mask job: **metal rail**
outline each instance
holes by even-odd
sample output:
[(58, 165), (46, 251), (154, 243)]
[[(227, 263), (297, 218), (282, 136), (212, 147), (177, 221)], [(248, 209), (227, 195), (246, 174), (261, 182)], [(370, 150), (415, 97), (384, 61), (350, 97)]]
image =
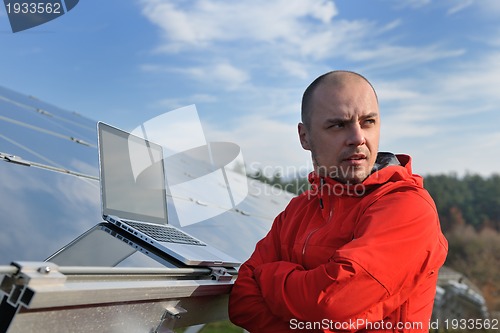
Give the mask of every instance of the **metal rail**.
[(0, 293), (2, 300), (0, 307), (0, 332), (14, 333), (19, 332), (125, 332), (172, 332), (172, 328), (189, 326), (227, 318), (227, 299), (233, 283), (232, 275), (220, 268), (145, 269), (141, 268), (59, 267), (51, 263), (21, 262), (0, 269), (3, 274), (1, 278)]

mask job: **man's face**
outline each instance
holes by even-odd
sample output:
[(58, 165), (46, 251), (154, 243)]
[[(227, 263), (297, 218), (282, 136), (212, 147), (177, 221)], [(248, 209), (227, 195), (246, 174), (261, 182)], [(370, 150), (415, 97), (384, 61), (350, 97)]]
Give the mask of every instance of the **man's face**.
[(333, 87), (327, 81), (317, 87), (313, 94), (310, 112), (310, 125), (299, 124), (299, 135), (303, 149), (310, 150), (316, 171), (319, 175), (336, 179), (344, 183), (361, 183), (370, 173), (374, 165), (378, 150), (380, 130), (380, 120), (377, 99), (370, 85), (362, 79), (354, 79), (347, 82), (341, 87), (337, 86)]

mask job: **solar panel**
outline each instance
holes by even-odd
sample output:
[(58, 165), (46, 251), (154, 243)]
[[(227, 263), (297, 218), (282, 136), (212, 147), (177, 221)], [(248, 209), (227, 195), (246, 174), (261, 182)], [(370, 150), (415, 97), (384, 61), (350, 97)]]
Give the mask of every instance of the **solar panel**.
[[(0, 87), (0, 160), (0, 194), (0, 229), (0, 265), (9, 263), (13, 260), (41, 261), (101, 221), (98, 183), (96, 122), (74, 112), (67, 111), (32, 97)], [(232, 171), (231, 176), (236, 182), (248, 182), (249, 195), (235, 207), (228, 207), (224, 213), (184, 228), (191, 234), (240, 260), (245, 260), (252, 252), (257, 241), (267, 233), (275, 216), (285, 207), (293, 195), (285, 193), (272, 193), (269, 186)], [(191, 191), (178, 198), (195, 208), (209, 210), (214, 203)], [(154, 262), (142, 255), (134, 254), (120, 265), (151, 266)], [(196, 170), (199, 166), (189, 164), (194, 162), (187, 159), (170, 163), (168, 167), (180, 170)], [(167, 201), (170, 222), (175, 225), (180, 225), (173, 206), (171, 195)], [(227, 185), (212, 179), (207, 187), (223, 187)]]

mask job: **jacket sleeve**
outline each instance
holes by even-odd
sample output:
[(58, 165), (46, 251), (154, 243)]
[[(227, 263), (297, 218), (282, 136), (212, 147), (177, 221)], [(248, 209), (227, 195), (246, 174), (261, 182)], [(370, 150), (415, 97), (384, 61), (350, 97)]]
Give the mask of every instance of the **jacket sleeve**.
[(289, 324), (273, 314), (264, 300), (259, 287), (255, 279), (254, 272), (255, 268), (265, 263), (274, 262), (280, 259), (279, 254), (280, 243), (278, 236), (280, 227), (279, 224), (284, 213), (282, 213), (276, 218), (270, 231), (262, 240), (257, 243), (255, 250), (251, 257), (240, 267), (237, 279), (234, 284), (229, 299), (229, 318), (235, 324), (242, 327), (251, 332), (289, 332)]
[(447, 244), (441, 233), (435, 207), (426, 197), (414, 190), (407, 192), (398, 192), (387, 194), (371, 205), (360, 217), (354, 232), (354, 239), (336, 251), (327, 263), (308, 271), (295, 264), (282, 261), (266, 263), (257, 267), (254, 273), (257, 284), (272, 313), (283, 320), (297, 319), (311, 321), (320, 321), (326, 318), (334, 321), (345, 322), (351, 320), (379, 321), (394, 311), (406, 301), (409, 296), (422, 281), (434, 274), (443, 263), (446, 256)]

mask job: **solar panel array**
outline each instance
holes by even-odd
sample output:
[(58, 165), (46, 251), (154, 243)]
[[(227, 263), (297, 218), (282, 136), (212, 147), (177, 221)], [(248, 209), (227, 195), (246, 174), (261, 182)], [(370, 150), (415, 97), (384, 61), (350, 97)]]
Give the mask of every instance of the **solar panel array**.
[[(100, 197), (99, 192), (96, 120), (92, 120), (74, 112), (67, 111), (38, 99), (0, 87), (0, 161), (0, 195), (0, 266), (15, 261), (41, 261), (101, 221)], [(267, 233), (275, 216), (282, 210), (292, 197), (290, 193), (271, 191), (269, 186), (240, 174), (237, 181), (248, 182), (249, 194), (243, 202), (236, 207), (228, 207), (227, 212), (199, 223), (183, 228), (191, 234), (240, 260), (246, 259), (254, 249), (255, 243)], [(121, 265), (148, 266), (158, 264), (137, 252)], [(196, 193), (191, 193), (189, 197), (180, 198), (194, 206), (210, 208), (211, 203), (196, 197)], [(169, 215), (170, 223), (179, 225), (175, 215)], [(168, 197), (169, 212), (172, 207), (172, 198)], [(227, 186), (215, 183), (209, 186)]]

